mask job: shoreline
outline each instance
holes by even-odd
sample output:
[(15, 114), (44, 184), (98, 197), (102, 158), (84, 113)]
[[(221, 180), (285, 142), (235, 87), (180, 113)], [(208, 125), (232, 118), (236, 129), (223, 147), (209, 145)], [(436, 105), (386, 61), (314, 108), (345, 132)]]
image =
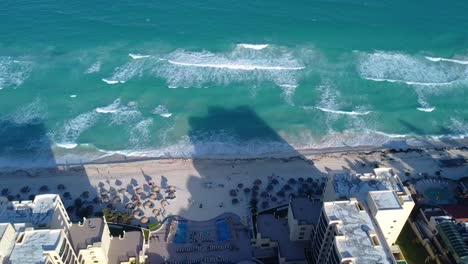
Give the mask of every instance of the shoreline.
[[(339, 155), (358, 154), (366, 155), (378, 152), (385, 154), (392, 153), (403, 153), (427, 151), (458, 150), (468, 150), (468, 145), (464, 145), (456, 146), (451, 146), (412, 147), (404, 148), (394, 148), (382, 146), (363, 146), (335, 147), (315, 149), (309, 148), (288, 152), (273, 152), (257, 155), (251, 154), (237, 155), (223, 155), (196, 157), (160, 157), (138, 156), (129, 156), (117, 153), (104, 156), (91, 161), (76, 163), (55, 163), (54, 165), (34, 166), (29, 167), (9, 166), (0, 166), (0, 172), (4, 172), (16, 170), (31, 170), (73, 167), (95, 165), (108, 165), (130, 163), (150, 161), (230, 161), (247, 161), (270, 160), (290, 160), (297, 159), (307, 161), (316, 156), (329, 155)], [(462, 142), (456, 142), (459, 144)]]

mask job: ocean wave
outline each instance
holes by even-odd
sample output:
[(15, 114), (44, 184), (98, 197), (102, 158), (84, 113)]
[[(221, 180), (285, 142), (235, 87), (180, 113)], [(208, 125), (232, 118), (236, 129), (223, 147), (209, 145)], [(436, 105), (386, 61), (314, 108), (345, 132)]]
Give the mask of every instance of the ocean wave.
[(14, 124), (19, 126), (26, 125), (32, 125), (42, 123), (46, 119), (47, 111), (47, 106), (43, 101), (37, 98), (31, 102), (27, 104), (16, 109), (13, 113), (0, 117), (0, 121), (6, 122), (10, 122)]
[(61, 148), (68, 149), (73, 149), (77, 147), (79, 145), (75, 143), (56, 143), (57, 146)]
[(152, 113), (167, 118), (171, 116), (172, 116), (172, 112), (171, 114), (166, 107), (162, 105), (158, 105), (157, 107), (153, 109)]
[(409, 85), (413, 85), (428, 86), (445, 86), (454, 84), (457, 80), (452, 81), (448, 82), (437, 83), (435, 82), (420, 82), (408, 81), (393, 79), (384, 79), (374, 78), (364, 77), (364, 79), (372, 81), (381, 82), (401, 83), (405, 83)]
[(150, 56), (151, 55), (136, 54), (129, 53), (128, 55), (133, 59), (135, 60), (145, 58), (149, 58)]
[(387, 52), (376, 52), (374, 53), (368, 53), (360, 54), (359, 59), (358, 71), (361, 77), (368, 80), (404, 83), (416, 86), (443, 86), (452, 85), (458, 81), (466, 79), (466, 72), (465, 68), (457, 65), (437, 64), (430, 63), (426, 59), (401, 53)]
[(305, 68), (303, 67), (293, 67), (271, 66), (264, 65), (246, 64), (220, 64), (198, 63), (193, 63), (168, 60), (169, 63), (180, 66), (195, 67), (210, 68), (214, 68), (234, 70), (243, 70), (247, 71), (258, 70), (266, 70), (283, 71), (300, 70)]
[(10, 87), (15, 88), (23, 84), (23, 83), (29, 76), (32, 71), (33, 63), (29, 61), (24, 60), (6, 56), (0, 56), (0, 90), (4, 88)]
[(103, 78), (102, 81), (108, 84), (112, 84), (125, 83), (125, 81), (114, 80), (110, 79)]
[(372, 112), (370, 111), (345, 111), (329, 109), (321, 107), (315, 107), (315, 109), (322, 110), (320, 111), (327, 112), (335, 114), (352, 115), (366, 115)]
[(91, 127), (97, 122), (98, 118), (98, 113), (94, 111), (89, 111), (91, 112), (86, 112), (79, 115), (65, 122), (65, 124), (53, 135), (54, 141), (58, 145), (63, 147), (68, 146), (70, 147), (77, 144), (77, 140), (82, 133)]
[(121, 101), (119, 97), (118, 99), (114, 100), (114, 102), (107, 106), (103, 107), (99, 107), (94, 110), (98, 113), (113, 113), (118, 112)]
[(451, 59), (436, 57), (432, 57), (426, 56), (425, 58), (431, 61), (436, 62), (444, 61), (449, 62), (461, 64), (466, 65), (468, 65), (468, 60), (463, 60)]
[(130, 131), (130, 136), (129, 140), (130, 144), (133, 149), (139, 149), (145, 147), (149, 145), (151, 133), (150, 132), (150, 127), (153, 123), (153, 119), (149, 118), (140, 121), (134, 125), (132, 129)]
[(89, 74), (99, 72), (101, 68), (101, 64), (103, 64), (99, 61), (98, 61), (93, 64), (87, 69), (86, 68), (85, 74)]
[(242, 44), (237, 44), (238, 47), (247, 49), (260, 50), (267, 48), (270, 45), (266, 44), (248, 44), (240, 43)]
[(72, 98), (76, 98), (78, 96), (75, 94), (73, 94), (68, 97)]
[(431, 112), (435, 110), (435, 107), (418, 107), (417, 110), (424, 112)]

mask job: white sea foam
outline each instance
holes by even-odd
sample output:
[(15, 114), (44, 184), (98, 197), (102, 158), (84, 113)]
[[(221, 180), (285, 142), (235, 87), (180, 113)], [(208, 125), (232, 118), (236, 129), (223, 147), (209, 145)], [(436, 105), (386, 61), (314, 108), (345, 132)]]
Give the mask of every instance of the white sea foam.
[(216, 68), (234, 70), (243, 70), (247, 71), (258, 70), (267, 70), (282, 71), (286, 70), (287, 71), (304, 69), (304, 67), (294, 67), (272, 66), (265, 65), (245, 64), (221, 64), (199, 63), (193, 63), (176, 61), (172, 60), (168, 60), (169, 63), (180, 66), (196, 67), (209, 68)]
[(72, 149), (77, 147), (79, 145), (75, 143), (57, 143), (56, 145), (59, 147), (67, 149)]
[(270, 45), (266, 44), (247, 44), (241, 43), (236, 46), (247, 49), (260, 50), (267, 48)]
[(17, 125), (37, 124), (43, 122), (46, 117), (47, 113), (47, 108), (45, 104), (39, 98), (35, 98), (32, 102), (25, 105), (19, 107), (12, 113), (8, 115), (0, 117), (0, 121), (8, 121), (13, 123)]
[(157, 107), (153, 109), (152, 113), (167, 118), (171, 116), (172, 116), (172, 112), (171, 114), (166, 107), (162, 105), (158, 105)]
[(16, 59), (7, 56), (5, 57), (0, 56), (0, 90), (4, 88), (9, 87), (15, 88), (21, 85), (29, 76), (32, 70), (33, 66), (32, 62), (20, 59)]
[(145, 147), (149, 144), (151, 132), (150, 134), (150, 127), (153, 123), (153, 121), (150, 117), (149, 119), (145, 119), (140, 121), (134, 125), (130, 131), (130, 136), (129, 141), (133, 149), (138, 148), (136, 149)]
[(53, 135), (56, 145), (63, 147), (70, 147), (77, 144), (77, 141), (81, 133), (85, 131), (94, 125), (97, 121), (98, 117), (98, 113), (94, 111), (83, 113), (65, 122), (65, 124)]
[(73, 94), (68, 97), (72, 98), (76, 98), (78, 96), (75, 94)]
[(99, 61), (96, 62), (89, 67), (85, 72), (85, 74), (89, 74), (99, 72), (101, 68), (101, 64), (103, 64)]
[(103, 107), (99, 107), (94, 110), (98, 113), (114, 113), (118, 111), (121, 103), (120, 99), (119, 98), (115, 100), (114, 101), (114, 102), (107, 106)]
[(133, 59), (135, 60), (144, 58), (148, 58), (151, 56), (149, 55), (135, 54), (129, 53), (128, 55)]
[(315, 108), (324, 112), (327, 112), (335, 114), (352, 115), (366, 115), (372, 112), (370, 111), (345, 111), (329, 109), (321, 107), (315, 107)]
[(109, 84), (112, 84), (125, 83), (125, 81), (114, 80), (110, 79), (103, 78), (102, 81)]
[(113, 73), (110, 77), (102, 79), (105, 82), (109, 84), (125, 83), (127, 81), (133, 78), (142, 76), (144, 71), (149, 67), (154, 66), (152, 60), (135, 59), (127, 63), (114, 69)]
[(435, 107), (418, 107), (417, 110), (424, 112), (431, 112), (435, 110)]
[(449, 62), (461, 64), (466, 65), (468, 65), (468, 60), (463, 60), (451, 59), (436, 57), (432, 57), (426, 56), (425, 58), (431, 61), (436, 62), (444, 61)]
[(384, 52), (376, 52), (368, 54), (360, 54), (360, 59), (358, 69), (360, 75), (364, 79), (375, 81), (397, 82), (415, 86), (444, 86), (451, 85), (461, 80), (466, 78), (466, 73), (465, 68), (459, 65), (437, 64), (430, 63), (425, 59), (400, 53)]

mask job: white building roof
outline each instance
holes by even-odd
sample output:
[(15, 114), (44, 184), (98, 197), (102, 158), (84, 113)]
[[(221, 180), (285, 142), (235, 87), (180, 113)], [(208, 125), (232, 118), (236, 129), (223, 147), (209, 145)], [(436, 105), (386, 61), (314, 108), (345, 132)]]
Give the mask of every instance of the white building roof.
[(381, 210), (390, 209), (398, 209), (402, 208), (400, 201), (395, 192), (390, 190), (391, 191), (374, 191), (369, 193), (370, 196), (375, 203), (377, 207), (377, 209)]
[(405, 193), (404, 187), (398, 176), (394, 174), (391, 169), (384, 168), (374, 169), (374, 174), (370, 173), (366, 174), (360, 174), (350, 175), (349, 173), (345, 172), (334, 173), (332, 176), (333, 182), (332, 182), (335, 193), (339, 197), (348, 199), (354, 197), (361, 201), (365, 201), (367, 197), (368, 192), (376, 191), (391, 190), (400, 195)]
[(35, 264), (44, 262), (44, 257), (43, 252), (46, 251), (55, 250), (60, 242), (61, 230), (35, 230), (31, 231), (26, 231), (22, 239), (21, 243), (17, 243), (13, 249), (9, 259), (12, 264)]
[[(352, 260), (357, 264), (361, 264), (378, 263), (382, 264), (387, 263), (393, 263), (388, 259), (391, 259), (387, 252), (383, 243), (379, 236), (377, 235), (376, 228), (370, 217), (366, 211), (361, 211), (357, 206), (357, 202), (351, 201), (337, 201), (335, 202), (328, 202), (324, 203), (324, 210), (329, 220), (332, 221), (337, 222), (338, 236), (335, 237), (335, 244), (338, 251), (344, 259), (348, 259)], [(374, 245), (372, 238), (374, 236), (379, 245)]]
[(55, 202), (58, 198), (58, 195), (52, 194), (46, 194), (42, 195), (37, 195), (34, 200), (35, 201), (10, 202), (2, 207), (0, 209), (0, 222), (15, 223), (31, 223), (35, 226), (48, 225), (52, 217), (55, 206)]

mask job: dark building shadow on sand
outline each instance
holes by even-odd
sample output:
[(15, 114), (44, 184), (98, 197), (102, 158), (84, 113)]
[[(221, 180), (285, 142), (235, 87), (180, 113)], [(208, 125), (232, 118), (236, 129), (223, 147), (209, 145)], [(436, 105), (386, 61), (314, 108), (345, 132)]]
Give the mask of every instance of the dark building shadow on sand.
[[(265, 210), (283, 206), (288, 204), (290, 198), (294, 196), (308, 196), (312, 198), (321, 197), (324, 184), (325, 175), (290, 145), (254, 111), (250, 107), (242, 106), (234, 108), (214, 107), (209, 108), (205, 116), (194, 116), (189, 118), (189, 137), (194, 149), (193, 156), (193, 165), (198, 175), (190, 176), (187, 183), (187, 190), (190, 194), (188, 209), (184, 209), (179, 213), (189, 220), (208, 221), (214, 225), (214, 221), (228, 213), (233, 213), (241, 217), (233, 217), (243, 231), (252, 225), (251, 213), (253, 208), (259, 213)], [(233, 241), (236, 246), (245, 245), (250, 246), (250, 236), (245, 234), (246, 239)], [(149, 258), (157, 263), (163, 259), (150, 251)], [(181, 258), (176, 254), (170, 254), (164, 258), (175, 260)], [(240, 255), (231, 260), (235, 262), (245, 259)], [(167, 244), (168, 251), (173, 251), (174, 244)], [(170, 222), (171, 218), (165, 219)]]

